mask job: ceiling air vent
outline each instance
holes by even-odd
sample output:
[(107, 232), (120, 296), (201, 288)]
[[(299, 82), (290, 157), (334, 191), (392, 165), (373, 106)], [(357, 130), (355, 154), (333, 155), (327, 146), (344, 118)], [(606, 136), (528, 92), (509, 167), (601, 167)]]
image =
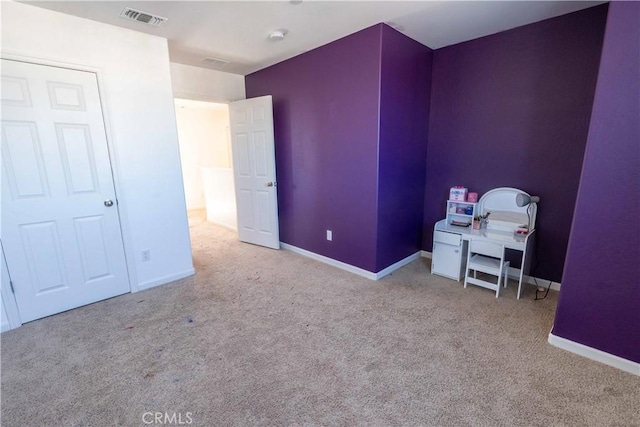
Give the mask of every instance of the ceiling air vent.
[(218, 58), (210, 57), (206, 57), (201, 61), (204, 63), (208, 65), (217, 66), (223, 66), (230, 63), (230, 61)]
[(157, 27), (158, 27), (165, 23), (169, 19), (144, 12), (127, 7), (125, 7), (121, 13), (120, 17), (131, 20), (140, 22)]

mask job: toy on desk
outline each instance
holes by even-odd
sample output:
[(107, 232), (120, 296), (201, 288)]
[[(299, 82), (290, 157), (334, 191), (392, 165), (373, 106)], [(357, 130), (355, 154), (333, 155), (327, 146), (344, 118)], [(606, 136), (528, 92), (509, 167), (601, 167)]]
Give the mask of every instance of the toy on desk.
[(452, 201), (457, 201), (466, 202), (467, 200), (467, 195), (468, 189), (464, 187), (460, 186), (453, 186), (455, 187), (451, 187), (450, 191), (449, 200)]
[(468, 192), (468, 188), (461, 186), (455, 186), (450, 188), (450, 192), (449, 199), (451, 201), (456, 201), (474, 203), (478, 203), (478, 193), (474, 192)]

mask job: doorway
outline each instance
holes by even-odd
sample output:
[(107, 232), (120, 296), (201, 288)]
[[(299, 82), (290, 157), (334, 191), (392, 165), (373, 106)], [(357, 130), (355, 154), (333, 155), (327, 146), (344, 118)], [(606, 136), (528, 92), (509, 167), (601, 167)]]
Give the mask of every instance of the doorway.
[(185, 196), (190, 225), (204, 220), (232, 230), (237, 230), (236, 204), (231, 147), (228, 104), (224, 104), (182, 99), (175, 99), (176, 117)]

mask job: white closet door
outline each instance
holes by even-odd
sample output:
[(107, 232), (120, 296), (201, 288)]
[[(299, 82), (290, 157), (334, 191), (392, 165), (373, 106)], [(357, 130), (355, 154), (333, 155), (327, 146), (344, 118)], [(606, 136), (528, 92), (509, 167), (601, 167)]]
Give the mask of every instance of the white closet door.
[(110, 162), (96, 77), (94, 73), (6, 60), (2, 60), (2, 239), (21, 320), (26, 322), (128, 292), (129, 286)]

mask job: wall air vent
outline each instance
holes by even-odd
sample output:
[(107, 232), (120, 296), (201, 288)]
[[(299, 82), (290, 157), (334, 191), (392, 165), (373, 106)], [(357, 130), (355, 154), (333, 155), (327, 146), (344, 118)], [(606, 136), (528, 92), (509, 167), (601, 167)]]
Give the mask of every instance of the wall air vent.
[(223, 66), (230, 63), (230, 61), (218, 58), (210, 57), (206, 57), (201, 61), (204, 63), (208, 65), (215, 66)]
[(120, 17), (158, 27), (164, 24), (168, 19), (168, 18), (161, 17), (159, 16), (133, 9), (129, 7), (125, 7), (121, 13)]

